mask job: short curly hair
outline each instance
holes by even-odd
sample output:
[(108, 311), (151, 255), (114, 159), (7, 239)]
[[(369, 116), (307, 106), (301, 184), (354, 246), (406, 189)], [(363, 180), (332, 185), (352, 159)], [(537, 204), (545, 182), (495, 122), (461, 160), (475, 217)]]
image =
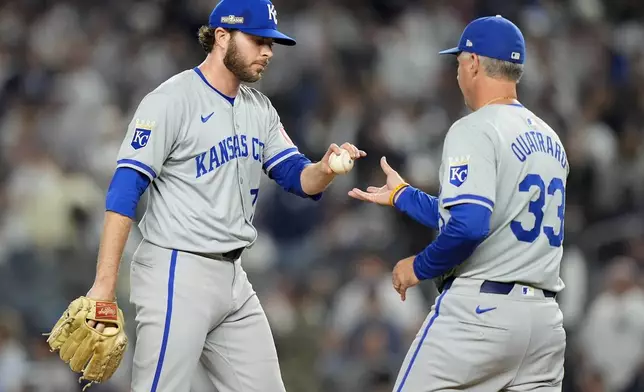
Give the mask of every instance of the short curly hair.
[[(201, 46), (207, 55), (213, 50), (215, 43), (215, 34), (216, 28), (211, 27), (203, 25), (199, 28), (198, 33), (198, 39)], [(237, 30), (235, 29), (223, 29), (232, 34)]]

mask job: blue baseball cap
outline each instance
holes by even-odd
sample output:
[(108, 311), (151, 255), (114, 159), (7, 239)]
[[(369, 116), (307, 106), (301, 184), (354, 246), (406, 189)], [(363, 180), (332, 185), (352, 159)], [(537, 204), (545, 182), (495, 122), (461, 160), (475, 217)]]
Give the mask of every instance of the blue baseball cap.
[(289, 46), (293, 46), (297, 43), (294, 39), (282, 33), (277, 30), (277, 12), (274, 5), (268, 0), (221, 0), (215, 7), (212, 12), (209, 19), (209, 27), (215, 28), (219, 27), (239, 30), (252, 35), (274, 39), (275, 43)]
[(525, 63), (525, 41), (523, 35), (518, 27), (513, 23), (500, 15), (478, 18), (468, 24), (464, 29), (457, 47), (441, 51), (440, 54), (458, 54), (465, 51), (487, 57), (519, 64)]

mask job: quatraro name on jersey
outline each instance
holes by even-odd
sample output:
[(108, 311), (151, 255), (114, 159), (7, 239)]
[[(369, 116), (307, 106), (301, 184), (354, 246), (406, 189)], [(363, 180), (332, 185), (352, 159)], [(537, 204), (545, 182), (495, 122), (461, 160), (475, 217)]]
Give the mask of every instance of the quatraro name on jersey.
[(567, 160), (565, 152), (561, 145), (549, 135), (544, 135), (541, 131), (537, 130), (534, 120), (527, 118), (527, 124), (531, 129), (520, 134), (511, 144), (511, 149), (516, 158), (521, 162), (525, 162), (528, 157), (534, 153), (544, 153), (549, 155), (556, 159), (560, 164), (562, 168), (566, 168), (567, 164)]

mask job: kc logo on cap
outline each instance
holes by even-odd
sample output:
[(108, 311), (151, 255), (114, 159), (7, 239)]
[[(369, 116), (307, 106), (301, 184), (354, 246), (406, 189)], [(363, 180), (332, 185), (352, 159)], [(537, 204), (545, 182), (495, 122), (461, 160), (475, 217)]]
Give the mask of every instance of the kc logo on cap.
[(270, 21), (272, 19), (277, 25), (277, 12), (274, 5), (272, 4), (267, 4), (268, 12), (268, 17)]

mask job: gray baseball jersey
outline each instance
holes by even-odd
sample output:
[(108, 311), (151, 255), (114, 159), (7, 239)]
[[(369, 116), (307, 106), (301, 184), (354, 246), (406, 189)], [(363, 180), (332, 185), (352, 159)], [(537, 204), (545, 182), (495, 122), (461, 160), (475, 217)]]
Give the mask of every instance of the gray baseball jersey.
[(528, 391), (561, 392), (566, 338), (561, 311), (553, 296), (543, 290), (558, 292), (564, 287), (559, 275), (562, 252), (565, 189), (568, 167), (565, 151), (558, 137), (549, 126), (521, 105), (490, 105), (477, 110), (454, 124), (446, 136), (440, 173), (439, 226), (443, 228), (450, 218), (449, 208), (462, 203), (474, 203), (492, 210), (489, 235), (468, 259), (437, 281), (439, 285), (450, 277), (414, 341), (403, 363), (394, 388), (395, 392), (433, 392), (450, 390), (523, 392)]
[(146, 96), (137, 108), (118, 156), (118, 167), (131, 167), (147, 175), (153, 182), (150, 187), (147, 210), (139, 225), (144, 239), (161, 247), (201, 253), (222, 253), (249, 246), (255, 241), (257, 233), (252, 223), (262, 171), (267, 173), (276, 165), (298, 151), (286, 134), (275, 109), (267, 97), (254, 89), (243, 85), (233, 103), (210, 85), (196, 67), (172, 77)]
[(276, 350), (266, 316), (237, 256), (221, 255), (248, 246), (255, 241), (257, 233), (252, 223), (262, 172), (269, 173), (279, 163), (298, 152), (282, 127), (278, 114), (266, 97), (252, 88), (242, 86), (234, 100), (221, 94), (209, 84), (196, 67), (172, 77), (144, 98), (137, 109), (118, 156), (118, 167), (131, 167), (147, 175), (151, 180), (147, 210), (140, 224), (143, 240), (133, 256), (130, 278), (130, 299), (136, 309), (136, 339), (132, 375), (132, 392), (221, 391), (284, 392)]
[(474, 203), (492, 209), (490, 234), (467, 260), (451, 272), (456, 276), (506, 282), (521, 282), (539, 288), (557, 292), (565, 287), (559, 275), (562, 250), (566, 179), (569, 171), (565, 150), (557, 134), (544, 122), (521, 105), (490, 105), (474, 112), (455, 123), (448, 132), (445, 140), (440, 175), (441, 188), (439, 212), (441, 228), (449, 219), (449, 207), (462, 203)]

